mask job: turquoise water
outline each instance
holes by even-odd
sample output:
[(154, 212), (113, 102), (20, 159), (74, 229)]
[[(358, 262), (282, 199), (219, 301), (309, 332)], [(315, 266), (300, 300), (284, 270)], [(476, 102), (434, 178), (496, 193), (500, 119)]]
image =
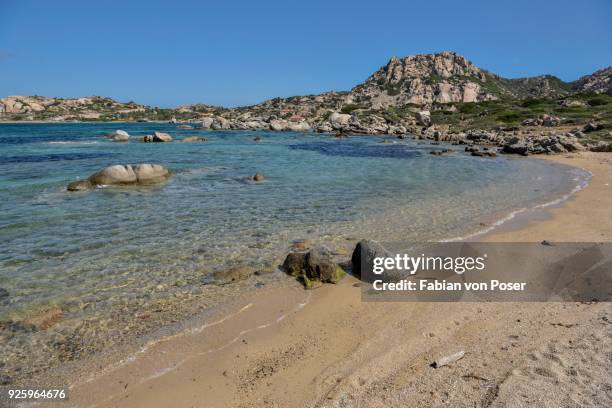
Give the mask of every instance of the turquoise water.
[[(428, 152), (439, 147), (408, 140), (389, 139), (395, 143), (383, 144), (380, 137), (355, 137), (337, 140), (328, 135), (258, 132), (177, 130), (172, 124), (114, 124), (34, 124), (0, 125), (0, 285), (10, 296), (0, 302), (0, 320), (19, 321), (38, 308), (51, 304), (60, 307), (74, 329), (84, 317), (94, 327), (96, 316), (107, 316), (112, 307), (121, 307), (133, 300), (144, 309), (152, 299), (176, 295), (207, 283), (211, 272), (237, 264), (277, 266), (293, 240), (302, 238), (332, 244), (358, 238), (424, 240), (455, 236), (478, 229), (483, 219), (566, 194), (585, 175), (572, 169), (539, 161), (500, 157), (495, 159), (474, 158), (458, 150), (451, 156), (433, 157)], [(64, 189), (70, 181), (85, 177), (110, 164), (161, 163), (174, 173), (166, 184), (149, 187), (111, 187), (70, 194)], [(137, 143), (137, 138), (154, 130), (165, 131), (178, 140), (190, 134), (209, 137), (206, 143)], [(133, 138), (127, 143), (114, 143), (101, 136), (117, 129), (127, 130)], [(262, 183), (251, 183), (243, 179), (260, 171), (266, 178)], [(253, 142), (255, 136), (263, 137), (260, 143)]]

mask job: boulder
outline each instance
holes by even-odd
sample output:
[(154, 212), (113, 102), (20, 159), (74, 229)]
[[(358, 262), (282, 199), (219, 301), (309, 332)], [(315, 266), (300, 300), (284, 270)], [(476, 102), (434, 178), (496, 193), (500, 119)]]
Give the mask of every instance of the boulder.
[(222, 284), (234, 282), (247, 279), (256, 273), (256, 269), (250, 266), (246, 265), (240, 265), (224, 270), (217, 271), (213, 275), (215, 281)]
[(168, 134), (167, 133), (159, 132), (155, 131), (157, 132), (154, 132), (152, 140), (154, 142), (170, 142), (172, 141), (172, 137)]
[(193, 129), (193, 126), (189, 125), (179, 125), (175, 127), (178, 129)]
[(271, 130), (276, 131), (283, 131), (287, 129), (288, 123), (287, 121), (280, 119), (274, 119), (270, 121), (269, 125)]
[(83, 191), (91, 189), (93, 187), (92, 183), (88, 180), (78, 180), (68, 184), (67, 189), (69, 191)]
[(377, 241), (369, 240), (362, 240), (357, 243), (351, 258), (353, 275), (360, 278), (365, 275), (373, 278), (373, 272), (374, 258), (382, 257), (386, 258), (394, 256)]
[(349, 114), (342, 114), (337, 112), (333, 112), (329, 117), (329, 119), (328, 119), (330, 123), (332, 128), (337, 130), (342, 129), (348, 126), (350, 121), (351, 121), (351, 115)]
[(518, 142), (505, 144), (502, 149), (503, 153), (516, 154), (527, 156), (529, 153), (529, 148), (526, 143), (521, 141), (516, 141)]
[(601, 126), (596, 123), (592, 122), (589, 122), (584, 126), (583, 131), (586, 132), (596, 131), (596, 130), (600, 129)]
[(225, 130), (230, 128), (230, 124), (229, 120), (219, 116), (216, 116), (213, 121), (211, 125), (211, 128), (215, 130)]
[(110, 185), (133, 184), (137, 183), (137, 178), (131, 165), (114, 165), (105, 168), (91, 176), (88, 180), (94, 185)]
[(431, 115), (430, 111), (423, 110), (425, 111), (420, 111), (416, 113), (416, 120), (418, 124), (422, 126), (429, 127), (431, 124)]
[(259, 173), (256, 173), (253, 177), (253, 181), (259, 182), (264, 180), (265, 179), (263, 175)]
[(308, 122), (302, 121), (304, 122), (294, 123), (290, 123), (288, 127), (289, 130), (295, 132), (306, 132), (311, 130), (311, 128)]
[(316, 130), (317, 132), (322, 133), (329, 133), (333, 131), (333, 129), (330, 123), (326, 122), (317, 127)]
[(612, 152), (612, 143), (608, 143), (603, 141), (599, 141), (598, 143), (589, 146), (589, 150), (595, 152)]
[(319, 287), (324, 283), (338, 283), (346, 274), (342, 268), (333, 261), (332, 254), (326, 247), (316, 247), (307, 252), (295, 252), (288, 254), (283, 264), (283, 269), (289, 274), (299, 279), (307, 289), (313, 289)]
[(129, 139), (129, 134), (126, 132), (122, 130), (117, 130), (113, 133), (112, 133), (105, 135), (105, 137), (114, 141), (119, 142), (127, 142)]
[(203, 129), (210, 129), (214, 121), (214, 119), (210, 117), (206, 117), (202, 119), (202, 120), (198, 127), (198, 128)]
[(137, 179), (137, 183), (142, 184), (152, 184), (162, 182), (166, 180), (170, 175), (169, 171), (164, 167), (160, 165), (154, 164), (140, 164), (132, 167)]
[(86, 190), (98, 185), (133, 185), (137, 184), (144, 185), (162, 182), (168, 179), (170, 175), (169, 170), (160, 165), (154, 164), (140, 164), (135, 166), (127, 165), (115, 165), (107, 167), (94, 174), (87, 180), (79, 180), (71, 183), (67, 186), (68, 191), (81, 191)]

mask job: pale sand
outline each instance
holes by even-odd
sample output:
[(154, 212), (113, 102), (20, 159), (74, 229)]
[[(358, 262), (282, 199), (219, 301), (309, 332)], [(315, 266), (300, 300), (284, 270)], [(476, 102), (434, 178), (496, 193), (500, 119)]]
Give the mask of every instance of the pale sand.
[[(611, 304), (540, 303), (362, 303), (358, 279), (348, 277), (337, 285), (327, 285), (314, 291), (305, 291), (296, 283), (288, 288), (270, 288), (241, 301), (198, 333), (186, 334), (151, 346), (124, 365), (94, 376), (89, 382), (78, 381), (70, 391), (71, 405), (110, 407), (291, 407), (314, 406), (330, 407), (439, 406), (612, 406), (612, 375)], [(568, 241), (612, 241), (612, 154), (583, 154), (571, 157), (555, 156), (547, 159), (581, 167), (594, 173), (590, 184), (569, 201), (549, 211), (550, 216), (543, 220), (532, 220), (522, 227), (489, 234), (482, 240), (511, 242)], [(464, 357), (450, 366), (434, 369), (429, 364), (438, 357), (452, 354), (461, 350), (466, 352)]]

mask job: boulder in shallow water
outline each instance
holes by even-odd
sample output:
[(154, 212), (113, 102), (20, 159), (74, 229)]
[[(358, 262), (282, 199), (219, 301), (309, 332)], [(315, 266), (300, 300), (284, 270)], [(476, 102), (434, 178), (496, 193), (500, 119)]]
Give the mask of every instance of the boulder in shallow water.
[(68, 184), (67, 189), (69, 191), (83, 191), (91, 189), (93, 187), (92, 183), (88, 180), (78, 180)]
[(287, 273), (301, 281), (307, 289), (313, 289), (319, 287), (324, 283), (337, 283), (347, 274), (339, 265), (333, 261), (332, 253), (326, 247), (316, 247), (307, 252), (293, 252), (288, 254), (283, 264), (283, 268)]
[(117, 142), (127, 142), (129, 139), (129, 134), (126, 132), (122, 130), (117, 130), (113, 133), (110, 133), (105, 136), (107, 138)]
[(253, 177), (253, 181), (259, 182), (264, 180), (265, 179), (263, 175), (259, 173), (256, 173)]
[(127, 165), (115, 165), (107, 167), (94, 174), (87, 180), (78, 180), (69, 184), (67, 188), (70, 191), (83, 191), (99, 185), (133, 185), (138, 184), (143, 185), (163, 182), (169, 178), (170, 174), (167, 168), (156, 164), (140, 164), (135, 166)]
[(154, 142), (170, 142), (172, 141), (172, 137), (168, 134), (167, 133), (159, 132), (155, 131), (157, 132), (154, 132), (152, 140)]
[(114, 165), (105, 168), (91, 176), (88, 180), (94, 185), (110, 185), (133, 184), (137, 183), (137, 178), (131, 165)]
[(133, 166), (133, 170), (136, 176), (138, 184), (152, 184), (162, 182), (166, 180), (170, 175), (168, 169), (160, 165), (154, 164), (142, 164)]

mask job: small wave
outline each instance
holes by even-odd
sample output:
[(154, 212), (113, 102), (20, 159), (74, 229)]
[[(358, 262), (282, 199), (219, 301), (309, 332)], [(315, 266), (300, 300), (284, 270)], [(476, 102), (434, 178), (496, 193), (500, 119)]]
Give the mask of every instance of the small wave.
[(100, 144), (100, 141), (50, 141), (48, 142), (43, 142), (43, 144), (54, 145), (93, 145)]
[(558, 198), (541, 204), (537, 204), (531, 207), (525, 207), (512, 211), (506, 216), (498, 220), (489, 226), (468, 235), (455, 237), (450, 239), (441, 240), (441, 242), (450, 242), (463, 241), (478, 236), (483, 235), (490, 232), (509, 221), (513, 219), (520, 214), (530, 211), (538, 210), (557, 205), (567, 200), (571, 197), (576, 194), (587, 186), (593, 175), (590, 171), (584, 170), (587, 174), (583, 179), (577, 176), (571, 180), (579, 182), (570, 192)]

